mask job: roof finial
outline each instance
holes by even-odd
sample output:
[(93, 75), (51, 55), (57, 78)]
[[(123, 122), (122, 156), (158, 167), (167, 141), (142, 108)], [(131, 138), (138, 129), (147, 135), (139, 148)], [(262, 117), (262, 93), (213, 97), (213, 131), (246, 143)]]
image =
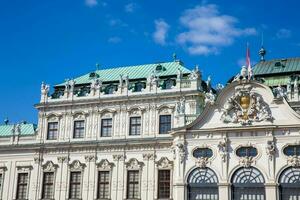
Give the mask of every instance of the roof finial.
[(177, 61), (177, 56), (175, 52), (173, 54), (173, 60), (176, 61)]
[(263, 46), (264, 44), (264, 36), (262, 31), (261, 44), (261, 49), (259, 50), (260, 60), (261, 61), (265, 61), (266, 50), (265, 49)]

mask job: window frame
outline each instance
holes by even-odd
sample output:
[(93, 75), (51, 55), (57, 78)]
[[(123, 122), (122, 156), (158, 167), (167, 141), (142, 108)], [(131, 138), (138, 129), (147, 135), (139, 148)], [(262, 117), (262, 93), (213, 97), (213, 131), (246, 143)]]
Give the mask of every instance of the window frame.
[[(128, 169), (126, 175), (127, 175), (126, 180), (126, 199), (130, 200), (133, 199), (140, 199), (141, 197), (141, 170), (137, 169)], [(133, 193), (133, 197), (130, 197), (129, 195), (130, 189), (129, 191), (130, 184), (134, 184), (135, 184), (135, 189), (137, 185), (138, 187), (137, 193), (138, 191), (137, 197), (135, 196), (135, 192), (136, 192), (134, 189)], [(130, 183), (129, 180), (130, 178), (129, 173), (132, 173), (135, 172), (137, 173), (137, 180), (139, 181), (133, 181)]]
[[(83, 119), (77, 119), (73, 121), (73, 137), (71, 138), (76, 139), (81, 139), (85, 138), (86, 126), (86, 121)], [(74, 137), (76, 136), (75, 133), (76, 135), (76, 130), (78, 130), (83, 131), (82, 136), (80, 134), (79, 137)], [(83, 123), (83, 127), (76, 127), (76, 123)]]
[[(111, 170), (104, 170), (100, 169), (98, 170), (97, 171), (97, 189), (96, 191), (97, 195), (96, 193), (97, 198), (95, 199), (100, 200), (105, 200), (103, 199), (107, 200), (111, 199)], [(100, 192), (100, 173), (108, 173), (107, 177), (107, 181), (103, 183), (102, 181), (102, 184), (104, 184), (108, 185), (107, 196), (107, 198), (103, 197), (101, 197)]]
[[(15, 199), (18, 200), (24, 200), (26, 199), (27, 200), (29, 195), (30, 174), (28, 171), (21, 171), (23, 172), (19, 172), (17, 173), (16, 190)], [(22, 198), (19, 197), (20, 184), (22, 186), (26, 185), (24, 186), (26, 187), (25, 189), (25, 198), (23, 196), (24, 194), (20, 196), (22, 196)], [(20, 175), (24, 175), (26, 174), (27, 176), (27, 182), (25, 183), (20, 183)]]
[[(294, 144), (291, 144), (287, 145), (284, 147), (282, 151), (284, 155), (288, 157), (293, 156), (300, 156), (300, 145)], [(287, 149), (290, 149), (288, 148), (292, 148), (292, 152), (293, 150), (292, 154), (287, 153)]]
[[(55, 191), (55, 172), (53, 171), (43, 171), (42, 183), (41, 194), (41, 199), (54, 199)], [(44, 192), (45, 192), (45, 186), (48, 185), (52, 185), (48, 183), (49, 184), (45, 184), (45, 174), (49, 173), (47, 174), (52, 173), (53, 177), (52, 186), (52, 197), (50, 198), (44, 196), (46, 196)]]
[[(137, 136), (141, 135), (142, 131), (142, 117), (140, 116), (130, 116), (129, 121), (129, 135), (132, 136)], [(135, 122), (135, 124), (132, 123), (133, 118), (134, 119), (137, 121), (136, 119), (139, 119), (140, 121), (140, 123), (139, 124)], [(135, 130), (134, 135), (132, 129), (134, 126)], [(139, 127), (139, 132), (137, 132), (138, 129), (137, 128)]]
[[(70, 171), (69, 174), (69, 185), (68, 190), (69, 188), (68, 195), (68, 199), (82, 199), (82, 185), (83, 175), (83, 171), (79, 171), (75, 170), (74, 171)], [(78, 182), (74, 183), (80, 186), (79, 187), (79, 197), (72, 197), (71, 194), (71, 190), (72, 192), (71, 188), (73, 184), (74, 184), (71, 180), (72, 176), (72, 173), (79, 173), (80, 175), (79, 185), (78, 183)]]
[[(157, 199), (170, 199), (171, 197), (171, 188), (172, 170), (167, 168), (168, 169), (158, 169), (157, 172), (157, 178), (158, 176), (157, 181)], [(160, 196), (161, 194), (160, 188), (160, 184), (162, 184), (160, 177), (160, 172), (164, 172), (162, 171), (168, 171), (169, 175), (169, 179), (168, 181), (169, 187), (169, 191), (168, 191), (169, 193), (167, 197), (165, 196)]]
[[(236, 156), (240, 158), (250, 157), (254, 158), (257, 157), (259, 153), (257, 147), (251, 146), (238, 146), (240, 147), (236, 148), (235, 152)], [(255, 149), (256, 153), (255, 151), (256, 155), (252, 156), (254, 155), (251, 155), (251, 150), (254, 149)], [(240, 153), (241, 149), (245, 149), (245, 153), (241, 152)]]
[[(172, 130), (172, 114), (160, 114), (159, 117), (158, 122), (159, 120), (159, 125), (158, 129), (159, 127), (158, 134), (160, 135), (164, 135), (168, 134), (168, 132)], [(166, 116), (170, 117), (170, 122), (168, 122), (170, 127), (170, 130), (166, 131), (167, 132), (162, 132), (161, 130), (163, 125), (165, 125), (168, 123), (166, 122), (162, 123), (161, 120), (162, 122), (161, 118), (164, 117), (168, 117)]]
[[(101, 127), (100, 133), (100, 137), (112, 137), (113, 133), (113, 118), (111, 117), (109, 118), (101, 118), (101, 125), (100, 129)], [(104, 130), (103, 132), (104, 128), (109, 128), (110, 126), (110, 134), (108, 135), (109, 134), (105, 135), (103, 134)], [(105, 120), (109, 120), (111, 121), (111, 125), (107, 126), (109, 125), (104, 126), (104, 122)]]
[[(59, 132), (59, 122), (57, 121), (49, 121), (47, 124), (47, 132), (46, 139), (50, 141), (53, 140), (58, 140)], [(56, 124), (56, 129), (53, 128), (50, 129), (50, 125), (52, 124)], [(52, 132), (51, 138), (50, 135), (50, 131), (54, 131), (56, 130), (56, 135), (52, 134), (54, 133)]]

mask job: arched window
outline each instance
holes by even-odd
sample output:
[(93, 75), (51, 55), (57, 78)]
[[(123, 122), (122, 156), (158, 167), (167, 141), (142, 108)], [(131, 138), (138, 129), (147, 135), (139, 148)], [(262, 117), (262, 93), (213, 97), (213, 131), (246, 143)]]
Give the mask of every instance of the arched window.
[(279, 180), (279, 186), (280, 200), (288, 200), (292, 199), (295, 200), (299, 200), (300, 198), (300, 168), (295, 168), (291, 167), (289, 168), (288, 168), (281, 173)]
[(300, 145), (290, 145), (286, 147), (285, 147), (283, 152), (284, 152), (285, 155), (290, 156), (300, 156)]
[(242, 147), (238, 148), (236, 152), (237, 156), (242, 157), (253, 157), (257, 156), (257, 149), (254, 147), (251, 146), (247, 147)]
[(265, 200), (265, 191), (264, 184), (265, 182), (263, 176), (260, 171), (255, 168), (251, 167), (247, 168), (239, 168), (234, 174), (231, 181), (232, 183), (232, 196), (231, 200)]
[(213, 153), (211, 149), (207, 148), (196, 148), (193, 152), (193, 156), (196, 158), (204, 158), (202, 157), (206, 158), (209, 158), (213, 156)]
[(188, 183), (187, 187), (188, 193), (188, 200), (196, 200), (194, 199), (201, 200), (217, 200), (219, 199), (218, 192), (218, 179), (216, 175), (211, 169), (207, 168), (195, 168), (190, 174), (188, 178)]

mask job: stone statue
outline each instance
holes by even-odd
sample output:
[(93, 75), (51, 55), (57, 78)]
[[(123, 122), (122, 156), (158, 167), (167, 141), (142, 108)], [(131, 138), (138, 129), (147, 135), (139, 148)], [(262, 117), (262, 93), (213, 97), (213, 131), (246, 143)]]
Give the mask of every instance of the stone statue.
[(281, 85), (278, 85), (277, 87), (273, 89), (274, 94), (276, 98), (281, 98), (286, 97), (286, 93), (285, 88), (281, 87)]
[(198, 65), (196, 65), (194, 70), (190, 73), (189, 78), (191, 80), (196, 80), (201, 78), (201, 74), (199, 70)]
[(177, 101), (177, 113), (180, 114), (185, 114), (185, 97), (182, 97), (178, 103)]
[(157, 80), (158, 80), (155, 72), (156, 71), (152, 71), (148, 78), (147, 79), (147, 83), (151, 85), (152, 85), (156, 84)]
[(46, 84), (43, 82), (42, 81), (41, 88), (41, 94), (44, 96), (48, 96), (49, 91), (50, 87), (50, 86)]
[(214, 95), (211, 89), (210, 92), (205, 93), (205, 105), (213, 105), (215, 102), (216, 97), (215, 94)]
[(182, 71), (179, 67), (177, 70), (177, 79), (181, 80), (182, 78)]
[(270, 141), (267, 141), (266, 153), (269, 155), (269, 158), (271, 161), (276, 152), (276, 148), (275, 143), (273, 140), (268, 140)]
[(121, 73), (119, 76), (119, 87), (122, 87), (123, 85), (123, 75)]

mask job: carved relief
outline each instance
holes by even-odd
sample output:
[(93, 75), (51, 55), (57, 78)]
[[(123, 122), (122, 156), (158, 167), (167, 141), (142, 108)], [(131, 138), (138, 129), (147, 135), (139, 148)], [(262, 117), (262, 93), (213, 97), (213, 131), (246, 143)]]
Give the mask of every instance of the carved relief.
[(228, 151), (228, 145), (229, 141), (228, 138), (225, 137), (224, 139), (219, 142), (218, 147), (219, 153), (221, 157), (223, 162), (225, 162), (227, 157)]
[(222, 114), (221, 119), (224, 123), (239, 123), (243, 125), (248, 125), (253, 123), (251, 122), (269, 121), (273, 120), (269, 106), (266, 104), (261, 96), (252, 90), (252, 85), (244, 85), (235, 87), (235, 94), (227, 100), (222, 110)]
[(107, 159), (105, 159), (101, 160), (97, 165), (97, 168), (100, 170), (111, 170), (114, 165), (114, 164), (109, 162)]
[(85, 161), (88, 162), (95, 162), (97, 158), (95, 155), (85, 155)]
[(144, 154), (143, 155), (143, 159), (146, 160), (154, 160), (156, 156), (154, 153), (146, 153)]
[(297, 155), (293, 156), (289, 156), (287, 159), (287, 163), (289, 166), (296, 167), (300, 167), (300, 156), (295, 156)]
[(155, 162), (157, 167), (161, 169), (172, 169), (173, 167), (173, 161), (171, 161), (166, 157), (161, 157), (159, 161)]
[(273, 156), (274, 158), (276, 151), (276, 147), (275, 142), (274, 140), (271, 140), (267, 141), (267, 143), (266, 152), (269, 157), (269, 158), (272, 162)]
[(61, 157), (57, 157), (58, 162), (61, 163), (67, 163), (69, 161), (69, 157), (67, 156), (59, 156)]
[(117, 155), (113, 155), (113, 160), (116, 161), (124, 161), (125, 159), (125, 155), (121, 154), (115, 154)]
[(82, 171), (86, 166), (86, 165), (77, 160), (75, 160), (69, 165), (70, 169), (70, 170), (77, 171)]
[(209, 158), (207, 157), (198, 157), (200, 158), (196, 158), (195, 165), (200, 168), (206, 168), (208, 163), (209, 163)]
[(56, 171), (56, 170), (58, 167), (59, 166), (55, 164), (51, 161), (48, 161), (42, 166), (43, 170), (44, 171), (48, 172), (52, 172)]
[(127, 162), (125, 164), (127, 169), (134, 170), (138, 170), (143, 169), (141, 168), (145, 165), (144, 164), (143, 162), (139, 162), (137, 159), (133, 158), (131, 159)]
[(247, 168), (251, 166), (254, 162), (254, 161), (253, 157), (241, 157), (239, 161), (239, 164), (242, 166)]

